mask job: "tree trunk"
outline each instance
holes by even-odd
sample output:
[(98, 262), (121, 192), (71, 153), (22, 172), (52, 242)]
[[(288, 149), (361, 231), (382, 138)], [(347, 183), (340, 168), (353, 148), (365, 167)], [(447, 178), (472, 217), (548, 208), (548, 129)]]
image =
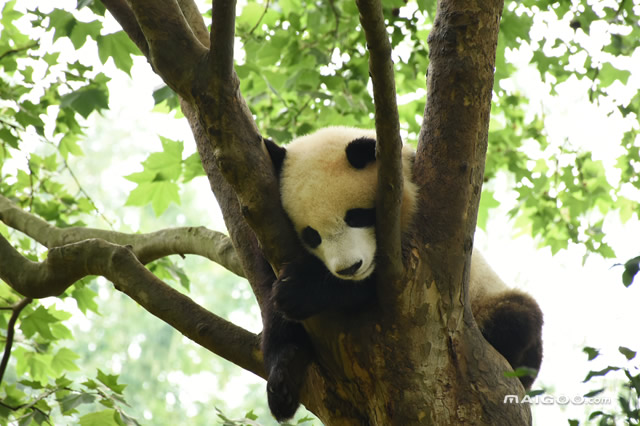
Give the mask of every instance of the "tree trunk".
[[(428, 97), (414, 168), (414, 179), (419, 187), (419, 208), (411, 231), (404, 235), (400, 251), (398, 234), (379, 238), (387, 267), (377, 285), (379, 302), (363, 312), (347, 314), (321, 314), (303, 322), (312, 341), (316, 358), (309, 369), (301, 401), (326, 424), (407, 425), (519, 425), (532, 423), (528, 405), (504, 403), (505, 395), (523, 395), (519, 380), (502, 375), (512, 367), (484, 340), (471, 314), (467, 289), (476, 218), (483, 177), (498, 30), (502, 8), (502, 0), (481, 1), (441, 0), (429, 41)], [(239, 261), (262, 309), (266, 306), (277, 271), (294, 256), (299, 245), (280, 203), (277, 183), (253, 117), (239, 91), (239, 82), (233, 68), (235, 1), (213, 0), (212, 31), (210, 35), (192, 0), (167, 1), (147, 0), (102, 0), (147, 58), (156, 72), (180, 95), (184, 112), (192, 128), (204, 168), (221, 209)], [(47, 288), (54, 295), (89, 273), (105, 275), (148, 309), (196, 341), (263, 377), (256, 336), (224, 322), (198, 306), (198, 319), (182, 321), (197, 309), (189, 298), (180, 297), (183, 315), (171, 309), (174, 293), (157, 291), (165, 285), (140, 265), (141, 255), (134, 246), (95, 244), (117, 253), (120, 264), (104, 266), (96, 256), (95, 262), (61, 279), (51, 272), (65, 272), (75, 253), (71, 244), (50, 253), (48, 263), (26, 262), (0, 235), (0, 250), (33, 270), (30, 286), (43, 277), (65, 288)], [(383, 19), (373, 17), (379, 4), (362, 0), (358, 4), (374, 63), (370, 65), (376, 100), (377, 130), (385, 134), (384, 151), (398, 154), (398, 144), (388, 143), (398, 132), (398, 125), (379, 122), (391, 116), (378, 108), (396, 108), (378, 96), (395, 96), (390, 61), (376, 70), (376, 60), (389, 46), (372, 45), (387, 37)], [(388, 206), (397, 200), (397, 185), (390, 185), (381, 205)], [(42, 297), (36, 290), (12, 284), (27, 296)], [(391, 160), (386, 165), (392, 180), (400, 177)], [(6, 218), (13, 206), (3, 201)], [(389, 233), (397, 232), (398, 224), (390, 224)], [(12, 275), (4, 280), (19, 282)], [(114, 269), (123, 274), (110, 275)]]

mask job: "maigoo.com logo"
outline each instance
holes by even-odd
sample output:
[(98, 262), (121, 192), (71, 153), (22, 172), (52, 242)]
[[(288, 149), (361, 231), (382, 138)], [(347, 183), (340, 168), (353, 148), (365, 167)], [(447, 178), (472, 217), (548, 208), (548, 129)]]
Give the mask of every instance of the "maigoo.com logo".
[(585, 397), (581, 395), (576, 395), (572, 396), (562, 395), (557, 396), (551, 395), (540, 395), (532, 396), (526, 395), (520, 398), (518, 395), (505, 395), (503, 402), (505, 404), (522, 404), (526, 403), (536, 405), (584, 405), (606, 405), (611, 403), (611, 397)]

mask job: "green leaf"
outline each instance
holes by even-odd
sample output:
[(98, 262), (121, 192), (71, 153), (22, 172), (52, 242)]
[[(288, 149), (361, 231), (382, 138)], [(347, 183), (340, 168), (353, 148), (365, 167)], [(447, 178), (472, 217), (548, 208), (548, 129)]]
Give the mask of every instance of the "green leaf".
[(636, 352), (632, 350), (622, 346), (621, 345), (618, 349), (620, 353), (624, 355), (628, 361), (632, 359), (636, 356)]
[[(35, 382), (45, 385), (54, 374), (53, 370), (51, 369), (52, 355), (41, 354), (18, 347), (13, 354), (17, 362), (16, 365), (16, 374), (19, 376), (24, 376), (27, 372)], [(35, 387), (32, 384), (31, 387)]]
[(68, 36), (71, 32), (76, 21), (72, 14), (64, 10), (60, 9), (55, 9), (48, 15), (49, 19), (49, 29), (54, 29), (54, 41), (63, 36)]
[(114, 409), (108, 409), (103, 411), (87, 414), (79, 418), (79, 422), (80, 426), (119, 426), (119, 422), (115, 419), (118, 418), (119, 420), (119, 415)]
[(626, 84), (631, 73), (630, 71), (624, 70), (620, 70), (616, 68), (610, 63), (607, 62), (603, 64), (598, 73), (598, 78), (600, 81), (600, 87), (607, 87), (617, 80), (621, 82), (622, 84)]
[(596, 396), (604, 392), (605, 390), (605, 388), (601, 388), (599, 389), (593, 390), (585, 394), (584, 395), (585, 398), (591, 398)]
[(56, 340), (50, 329), (51, 324), (56, 323), (60, 320), (52, 315), (42, 306), (38, 306), (38, 308), (32, 313), (24, 317), (21, 322), (20, 328), (26, 337), (32, 337), (37, 332), (43, 337), (49, 340)]
[(478, 213), (477, 226), (486, 231), (486, 226), (489, 215), (489, 210), (497, 207), (501, 204), (494, 198), (494, 191), (484, 190), (483, 189), (480, 202), (478, 209)]
[(151, 203), (155, 213), (158, 216), (164, 212), (172, 201), (179, 205), (180, 199), (178, 191), (178, 185), (172, 182), (160, 181), (139, 184), (130, 194), (125, 204), (131, 206), (142, 206)]
[(3, 127), (4, 128), (0, 128), (0, 140), (1, 140), (8, 143), (8, 145), (16, 149), (18, 149), (19, 139), (13, 133), (9, 128)]
[(627, 261), (624, 266), (625, 269), (622, 275), (622, 280), (625, 287), (629, 287), (633, 282), (634, 278), (640, 270), (640, 256), (634, 258)]
[(598, 356), (600, 355), (599, 350), (596, 349), (592, 347), (584, 347), (583, 350), (588, 356), (588, 361), (590, 361), (594, 359)]
[(86, 118), (94, 111), (99, 111), (103, 109), (108, 109), (108, 94), (104, 88), (90, 87), (85, 87), (66, 95), (61, 98), (60, 106), (64, 108), (70, 107), (81, 115)]
[(117, 383), (119, 376), (117, 375), (111, 375), (103, 373), (99, 368), (98, 370), (97, 379), (106, 386), (117, 394), (121, 395), (127, 385), (125, 384), (119, 384)]
[(156, 176), (156, 172), (149, 170), (144, 170), (141, 172), (137, 172), (123, 177), (132, 182), (140, 184), (147, 182), (153, 182)]
[(176, 95), (174, 91), (169, 87), (170, 86), (165, 85), (160, 88), (155, 90), (154, 91), (153, 93), (154, 105), (156, 105)]
[(617, 371), (621, 368), (612, 366), (610, 366), (598, 371), (590, 371), (587, 375), (583, 382), (587, 382), (592, 378), (598, 376), (604, 376), (608, 374), (608, 373), (612, 371)]
[(75, 287), (71, 294), (71, 295), (76, 301), (78, 307), (82, 313), (86, 315), (88, 309), (96, 313), (99, 313), (99, 309), (97, 304), (94, 300), (98, 294), (86, 286), (82, 287)]
[(136, 47), (124, 31), (117, 32), (103, 36), (99, 36), (97, 40), (98, 48), (98, 53), (100, 60), (104, 65), (109, 57), (113, 58), (116, 67), (130, 75), (130, 71), (133, 64), (132, 54), (138, 53), (138, 49)]
[[(239, 27), (243, 26), (247, 31), (254, 27), (255, 25), (259, 23), (262, 16), (265, 10), (265, 6), (257, 3), (247, 3), (242, 10), (242, 13), (237, 17), (236, 22)], [(259, 26), (256, 30), (256, 32), (262, 32)]]
[(76, 50), (83, 46), (85, 44), (87, 37), (89, 37), (95, 40), (99, 37), (102, 26), (102, 22), (98, 21), (84, 22), (74, 20), (74, 22), (71, 33), (69, 34), (69, 38), (74, 46)]
[(538, 372), (536, 369), (525, 367), (519, 367), (512, 371), (508, 371), (504, 372), (504, 376), (507, 377), (523, 377), (527, 376), (536, 377), (536, 376)]
[(95, 396), (87, 393), (81, 393), (79, 394), (71, 394), (60, 400), (60, 409), (63, 415), (68, 415), (72, 414), (76, 412), (75, 408), (82, 404), (89, 404), (94, 402), (96, 398)]
[(190, 181), (194, 178), (198, 176), (204, 176), (205, 174), (201, 161), (199, 154), (196, 152), (185, 159), (183, 163), (184, 168), (183, 175), (183, 179), (185, 183)]
[(51, 366), (54, 371), (59, 374), (63, 373), (67, 371), (78, 371), (79, 369), (74, 361), (81, 357), (75, 353), (67, 348), (61, 348), (52, 359)]

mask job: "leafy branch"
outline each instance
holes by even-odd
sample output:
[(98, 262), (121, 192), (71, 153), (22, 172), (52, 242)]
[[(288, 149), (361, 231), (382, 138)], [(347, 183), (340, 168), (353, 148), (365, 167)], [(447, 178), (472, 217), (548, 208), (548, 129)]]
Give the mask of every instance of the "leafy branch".
[(188, 297), (175, 290), (158, 278), (143, 266), (130, 248), (113, 244), (99, 239), (90, 239), (51, 249), (46, 260), (39, 262), (33, 262), (25, 258), (12, 247), (4, 237), (0, 235), (0, 278), (9, 284), (16, 291), (29, 297), (36, 298), (59, 295), (67, 288), (82, 278), (89, 275), (100, 275), (113, 282), (115, 287), (133, 299), (146, 310), (167, 323), (195, 342), (228, 360), (258, 375), (264, 375), (259, 347), (258, 336), (219, 317), (203, 308)]
[(32, 49), (38, 46), (40, 42), (36, 41), (31, 44), (21, 47), (13, 49), (8, 50), (1, 54), (0, 55), (0, 61), (2, 61), (5, 57), (25, 51)]

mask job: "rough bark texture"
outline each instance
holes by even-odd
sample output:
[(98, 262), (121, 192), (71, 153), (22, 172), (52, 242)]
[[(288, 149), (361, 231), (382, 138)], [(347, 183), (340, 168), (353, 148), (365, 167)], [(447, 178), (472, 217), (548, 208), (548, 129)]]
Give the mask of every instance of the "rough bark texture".
[[(476, 1), (441, 0), (429, 40), (431, 60), (428, 73), (428, 98), (414, 172), (420, 188), (420, 207), (413, 231), (403, 243), (404, 271), (386, 274), (377, 287), (391, 290), (380, 292), (380, 307), (352, 315), (322, 314), (304, 322), (313, 342), (318, 361), (310, 368), (302, 397), (304, 404), (327, 424), (411, 425), (415, 424), (450, 425), (518, 425), (531, 423), (529, 408), (516, 404), (503, 405), (504, 394), (520, 394), (524, 391), (517, 380), (502, 377), (509, 364), (483, 340), (470, 312), (466, 288), (486, 149), (495, 53), (502, 0)], [(264, 306), (277, 271), (301, 249), (280, 205), (278, 186), (259, 131), (239, 90), (239, 82), (232, 65), (235, 1), (215, 0), (211, 35), (192, 0), (104, 0), (105, 5), (148, 59), (154, 70), (179, 94), (212, 189), (220, 205), (236, 255), (232, 269), (241, 269), (251, 284), (260, 306)], [(85, 234), (102, 240), (66, 241), (58, 234), (53, 245), (65, 245), (51, 251), (45, 263), (28, 262), (0, 237), (0, 254), (20, 265), (29, 273), (29, 280), (15, 276), (1, 276), (28, 296), (57, 293), (85, 274), (102, 274), (147, 309), (212, 351), (264, 377), (256, 336), (216, 317), (170, 289), (141, 265), (144, 251), (110, 243), (129, 244), (117, 234)], [(361, 0), (358, 5), (370, 45), (375, 90), (393, 87), (383, 65), (378, 73), (375, 56), (388, 51), (388, 46), (378, 42), (384, 29), (375, 10), (377, 3)], [(393, 139), (398, 127), (397, 123), (379, 127)], [(385, 190), (391, 193), (385, 202), (393, 203), (399, 189), (395, 183)], [(28, 293), (32, 282), (44, 283), (44, 293)], [(398, 158), (389, 160), (391, 176), (398, 176)], [(393, 238), (381, 246), (397, 251)], [(387, 140), (390, 153), (398, 148), (394, 140)], [(399, 254), (389, 253), (391, 266)], [(376, 107), (387, 108), (377, 97)]]

